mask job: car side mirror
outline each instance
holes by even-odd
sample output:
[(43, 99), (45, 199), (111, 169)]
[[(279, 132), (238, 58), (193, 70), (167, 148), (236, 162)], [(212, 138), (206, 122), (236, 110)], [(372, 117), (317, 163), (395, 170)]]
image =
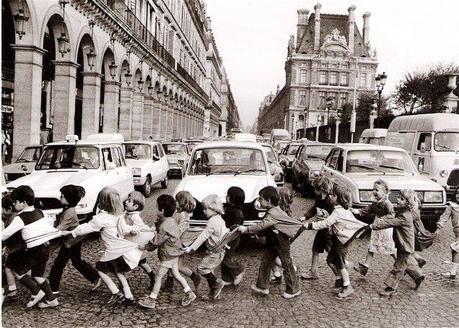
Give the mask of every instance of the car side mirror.
[(108, 162), (107, 165), (107, 170), (114, 170), (116, 167), (115, 163), (111, 162)]

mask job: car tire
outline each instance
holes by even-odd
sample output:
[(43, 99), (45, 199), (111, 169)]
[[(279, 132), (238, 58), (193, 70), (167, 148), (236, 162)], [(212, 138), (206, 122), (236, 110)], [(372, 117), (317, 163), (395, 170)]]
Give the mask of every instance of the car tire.
[(142, 187), (142, 191), (143, 195), (147, 198), (151, 195), (151, 178), (149, 177), (147, 177), (145, 182), (143, 186)]
[(163, 189), (167, 189), (168, 185), (168, 177), (165, 178), (165, 179), (161, 181), (161, 188)]

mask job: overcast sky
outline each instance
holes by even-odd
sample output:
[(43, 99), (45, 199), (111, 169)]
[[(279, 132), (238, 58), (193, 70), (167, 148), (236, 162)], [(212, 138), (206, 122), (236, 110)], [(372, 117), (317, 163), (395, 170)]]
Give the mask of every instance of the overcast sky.
[[(218, 48), (228, 75), (234, 97), (244, 126), (252, 125), (257, 116), (260, 103), (265, 96), (276, 89), (277, 83), (282, 88), (285, 82), (284, 66), (286, 57), (289, 35), (296, 35), (297, 9), (303, 8), (313, 12), (313, 8), (317, 1), (295, 0), (204, 0), (207, 4), (207, 14), (212, 18), (212, 27)], [(378, 73), (385, 71), (388, 76), (387, 84), (384, 93), (393, 91), (396, 85), (406, 72), (440, 62), (454, 62), (459, 65), (459, 0), (440, 0), (436, 1), (418, 0), (356, 0), (347, 2), (342, 0), (322, 0), (322, 13), (348, 15), (347, 8), (352, 4), (356, 5), (356, 21), (361, 33), (363, 22), (362, 15), (367, 11), (371, 12), (370, 23), (370, 42), (377, 50), (379, 63)]]

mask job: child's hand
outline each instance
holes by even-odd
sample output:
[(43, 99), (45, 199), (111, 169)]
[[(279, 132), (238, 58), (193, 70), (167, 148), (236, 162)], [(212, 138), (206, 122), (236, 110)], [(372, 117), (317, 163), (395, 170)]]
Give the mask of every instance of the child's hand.
[(303, 216), (304, 217), (300, 217), (299, 220), (301, 222), (307, 221), (305, 220), (307, 219)]
[(192, 250), (193, 249), (189, 246), (181, 249), (185, 252), (183, 253), (189, 254)]
[(72, 231), (61, 231), (61, 235), (64, 236), (72, 235)]
[(136, 235), (141, 231), (139, 229), (135, 228), (131, 230), (130, 234), (132, 235)]
[(240, 225), (242, 226), (240, 226), (237, 228), (242, 234), (247, 233), (247, 229), (248, 231), (247, 227)]

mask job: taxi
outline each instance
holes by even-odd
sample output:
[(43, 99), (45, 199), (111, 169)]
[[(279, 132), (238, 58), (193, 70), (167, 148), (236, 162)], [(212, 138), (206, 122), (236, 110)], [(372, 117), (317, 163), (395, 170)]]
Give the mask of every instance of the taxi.
[(49, 143), (45, 145), (41, 156), (31, 174), (8, 183), (6, 187), (10, 191), (21, 185), (28, 185), (35, 191), (36, 205), (49, 215), (54, 215), (62, 212), (62, 206), (60, 202), (60, 188), (65, 185), (72, 184), (82, 186), (86, 193), (75, 208), (81, 222), (86, 221), (93, 216), (97, 208), (97, 196), (104, 187), (111, 187), (118, 191), (122, 200), (127, 199), (129, 193), (134, 190), (133, 179), (131, 171), (126, 164), (122, 147), (123, 137), (119, 134), (94, 134), (80, 141), (77, 136), (67, 136), (65, 141)]
[(24, 149), (14, 163), (4, 166), (3, 169), (6, 181), (10, 182), (19, 178), (27, 175), (31, 173), (35, 165), (41, 154), (43, 147), (42, 145), (34, 145), (23, 148)]

